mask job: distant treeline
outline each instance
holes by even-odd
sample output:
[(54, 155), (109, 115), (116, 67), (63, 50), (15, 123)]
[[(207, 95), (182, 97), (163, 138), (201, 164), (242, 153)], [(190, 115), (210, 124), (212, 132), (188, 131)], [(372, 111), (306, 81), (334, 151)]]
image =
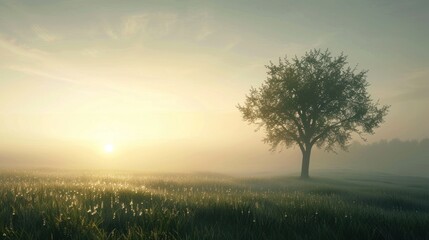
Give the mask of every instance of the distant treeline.
[(405, 175), (418, 176), (428, 176), (429, 162), (429, 137), (422, 140), (412, 140), (406, 141), (397, 139), (389, 140), (384, 140), (370, 144), (363, 144), (356, 142), (352, 143), (348, 152), (338, 152), (338, 154), (327, 153), (318, 151), (314, 159), (315, 168), (320, 169), (330, 169), (337, 168), (383, 172)]

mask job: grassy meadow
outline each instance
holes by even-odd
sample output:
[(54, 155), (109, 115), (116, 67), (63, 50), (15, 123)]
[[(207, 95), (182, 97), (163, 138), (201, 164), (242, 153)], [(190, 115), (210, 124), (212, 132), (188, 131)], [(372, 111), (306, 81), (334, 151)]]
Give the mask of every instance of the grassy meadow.
[(14, 171), (2, 170), (0, 174), (0, 239), (429, 239), (429, 179), (422, 178), (381, 175), (337, 174), (323, 175), (304, 181), (294, 177), (250, 178), (240, 178), (211, 174), (153, 174), (57, 171)]

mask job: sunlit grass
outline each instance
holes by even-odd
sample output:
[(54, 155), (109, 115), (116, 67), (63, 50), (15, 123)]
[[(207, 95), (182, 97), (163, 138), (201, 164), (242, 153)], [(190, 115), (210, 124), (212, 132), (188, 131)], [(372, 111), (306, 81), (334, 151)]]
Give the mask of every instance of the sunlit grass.
[(391, 182), (385, 180), (362, 178), (340, 180), (324, 178), (305, 181), (289, 177), (265, 179), (236, 178), (213, 175), (169, 175), (85, 173), (81, 174), (69, 172), (58, 174), (46, 172), (20, 172), (2, 172), (0, 176), (0, 238), (7, 239), (207, 239), (285, 239), (290, 238), (315, 239), (429, 239), (429, 201), (429, 180), (404, 178)]

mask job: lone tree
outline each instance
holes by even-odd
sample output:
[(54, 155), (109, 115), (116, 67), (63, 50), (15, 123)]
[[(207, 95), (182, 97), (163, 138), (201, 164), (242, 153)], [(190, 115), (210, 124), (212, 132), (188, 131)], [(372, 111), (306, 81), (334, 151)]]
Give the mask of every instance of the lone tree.
[(257, 89), (252, 87), (243, 105), (238, 105), (244, 120), (258, 125), (257, 131), (262, 127), (267, 132), (263, 142), (270, 144), (273, 151), (280, 146), (290, 147), (297, 144), (302, 152), (302, 163), (301, 178), (309, 178), (309, 167), (311, 150), (314, 145), (320, 148), (324, 147), (328, 151), (332, 151), (337, 147), (346, 150), (353, 133), (357, 133), (363, 140), (364, 134), (373, 134), (375, 128), (379, 127), (387, 113), (389, 106), (379, 106), (378, 102), (374, 103), (367, 91), (366, 71), (357, 72), (355, 68), (347, 67), (347, 57), (343, 54), (333, 58), (328, 50), (324, 51), (313, 49), (300, 58), (279, 60), (278, 65), (271, 63), (266, 66), (268, 70), (268, 76), (265, 82)]

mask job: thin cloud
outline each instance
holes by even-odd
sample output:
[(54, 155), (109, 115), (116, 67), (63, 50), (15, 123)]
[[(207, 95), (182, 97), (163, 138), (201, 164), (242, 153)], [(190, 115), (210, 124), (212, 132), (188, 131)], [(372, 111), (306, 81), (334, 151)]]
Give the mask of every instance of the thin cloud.
[(53, 42), (58, 40), (61, 38), (58, 36), (53, 34), (44, 28), (38, 25), (33, 25), (31, 29), (33, 29), (32, 30), (38, 38), (46, 42)]
[(177, 30), (180, 23), (177, 14), (165, 12), (166, 13), (158, 13), (150, 15), (149, 20), (149, 25), (147, 30), (149, 30), (151, 34), (155, 35), (162, 36), (168, 35)]
[(214, 33), (214, 30), (209, 27), (208, 24), (204, 24), (202, 28), (201, 28), (199, 32), (197, 32), (196, 37), (197, 41), (202, 41), (206, 39), (208, 37)]
[[(57, 74), (53, 74), (58, 67), (62, 65), (60, 59), (55, 59), (52, 55), (48, 53), (35, 48), (32, 48), (22, 44), (18, 43), (16, 40), (8, 38), (4, 36), (0, 35), (0, 51), (3, 52), (12, 54), (10, 59), (6, 62), (1, 63), (0, 66), (14, 71), (21, 72), (26, 74), (44, 77), (48, 79), (70, 83), (76, 84), (80, 82), (79, 81), (61, 76)], [(23, 65), (23, 60), (26, 62)]]
[(241, 38), (239, 37), (234, 37), (232, 38), (231, 38), (229, 42), (227, 42), (224, 48), (227, 51), (229, 51), (234, 48), (241, 43)]
[(136, 15), (131, 15), (125, 16), (113, 23), (104, 24), (103, 28), (105, 35), (106, 35), (113, 40), (118, 40), (125, 39), (137, 36), (150, 37), (156, 37), (168, 35), (178, 30), (179, 29), (178, 25), (180, 24), (179, 20), (176, 14), (170, 13), (158, 13), (147, 13)]
[(109, 37), (114, 40), (118, 40), (119, 38), (119, 37), (118, 33), (113, 30), (110, 26), (105, 26), (104, 29), (104, 33)]
[(100, 51), (96, 49), (90, 48), (86, 49), (85, 48), (82, 52), (82, 55), (92, 57), (94, 58), (99, 56)]
[(179, 25), (179, 21), (177, 15), (172, 13), (159, 12), (155, 13), (149, 13), (138, 15), (127, 16), (122, 19), (122, 27), (121, 32), (123, 37), (129, 37), (137, 35), (142, 34), (146, 36), (162, 36), (169, 35), (177, 29), (177, 25)]
[(10, 52), (16, 55), (20, 56), (37, 60), (44, 60), (49, 54), (45, 52), (38, 49), (28, 47), (24, 45), (19, 44), (15, 39), (5, 37), (0, 34), (0, 49), (5, 52)]
[(214, 25), (212, 16), (206, 11), (201, 11), (196, 14), (189, 17), (184, 21), (186, 21), (186, 25), (195, 24), (196, 22), (196, 30), (195, 39), (198, 41), (203, 41), (214, 33), (215, 33)]
[(149, 22), (149, 17), (146, 15), (136, 15), (132, 16), (129, 16), (123, 19), (122, 34), (125, 36), (132, 36), (139, 32), (140, 31), (144, 31), (144, 30), (147, 26)]
[(429, 97), (429, 70), (424, 69), (422, 70), (417, 70), (405, 77), (402, 82), (401, 92), (393, 97), (392, 96), (392, 100), (397, 101), (410, 101), (428, 99)]
[(8, 69), (16, 71), (31, 75), (39, 76), (53, 80), (59, 81), (76, 84), (80, 84), (80, 82), (72, 79), (47, 73), (43, 71), (36, 69), (11, 65), (12, 66), (7, 66)]

